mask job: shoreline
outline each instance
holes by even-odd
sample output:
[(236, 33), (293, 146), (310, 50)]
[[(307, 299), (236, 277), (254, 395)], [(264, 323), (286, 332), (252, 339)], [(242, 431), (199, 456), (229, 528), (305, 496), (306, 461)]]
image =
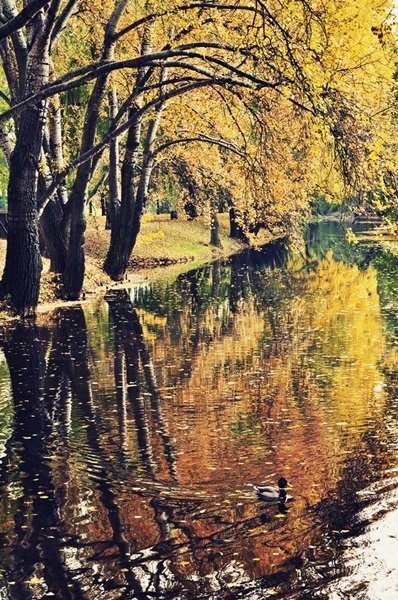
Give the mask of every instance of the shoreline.
[[(166, 215), (149, 215), (143, 221), (140, 233), (130, 261), (131, 265), (127, 271), (124, 280), (119, 282), (112, 281), (102, 268), (109, 244), (110, 231), (105, 229), (105, 218), (97, 215), (88, 215), (85, 244), (86, 264), (83, 288), (80, 300), (71, 301), (60, 298), (58, 293), (59, 277), (50, 270), (50, 259), (43, 258), (43, 270), (41, 275), (39, 303), (36, 309), (36, 318), (42, 318), (58, 308), (79, 305), (83, 305), (103, 299), (108, 290), (118, 288), (138, 285), (159, 280), (174, 280), (179, 274), (219, 259), (224, 260), (251, 247), (240, 240), (229, 238), (229, 217), (227, 213), (219, 213), (221, 249), (209, 244), (209, 224), (204, 216), (190, 221), (184, 218), (172, 220)], [(268, 233), (256, 237), (254, 247), (260, 247), (280, 237), (280, 232)], [(0, 324), (20, 319), (9, 313), (5, 301), (0, 306)], [(0, 238), (0, 270), (4, 268), (7, 241)]]

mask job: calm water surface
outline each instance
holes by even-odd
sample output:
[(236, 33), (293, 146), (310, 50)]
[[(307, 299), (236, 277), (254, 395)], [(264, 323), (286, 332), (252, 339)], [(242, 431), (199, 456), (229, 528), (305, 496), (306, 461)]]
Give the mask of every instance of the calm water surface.
[[(398, 597), (398, 347), (398, 258), (368, 244), (350, 246), (330, 229), (311, 229), (305, 252), (292, 254), (281, 244), (181, 275), (173, 284), (158, 283), (109, 292), (105, 303), (57, 310), (44, 326), (17, 323), (4, 330), (1, 340), (0, 383), (0, 599), (80, 599), (85, 600), (158, 599), (323, 599), (392, 600)], [(283, 506), (258, 501), (252, 484), (275, 482), (282, 474), (289, 479), (293, 501)]]

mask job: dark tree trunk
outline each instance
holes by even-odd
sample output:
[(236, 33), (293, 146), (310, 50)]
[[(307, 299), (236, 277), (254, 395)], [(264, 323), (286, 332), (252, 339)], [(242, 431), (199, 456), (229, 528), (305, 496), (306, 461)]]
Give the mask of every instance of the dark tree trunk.
[[(45, 115), (45, 105), (42, 103), (25, 109), (20, 116), (16, 144), (10, 158), (8, 194), (8, 231), (6, 261), (0, 288), (1, 296), (6, 296), (16, 314), (23, 317), (33, 317), (38, 303), (42, 265), (40, 253), (37, 206), (38, 172), (43, 138)], [(17, 53), (25, 53), (19, 64), (27, 71), (19, 72), (22, 96), (27, 97), (37, 91), (49, 81), (49, 39), (52, 27), (47, 25), (45, 13), (40, 12), (31, 21), (27, 27), (27, 37), (30, 46), (23, 46), (23, 40), (19, 37), (20, 44), (16, 48)], [(51, 14), (48, 18), (51, 26)]]
[(22, 113), (16, 146), (11, 156), (8, 192), (8, 232), (6, 261), (0, 288), (3, 298), (5, 295), (10, 302), (15, 313), (23, 317), (34, 316), (38, 302), (42, 267), (39, 245), (39, 237), (36, 206), (37, 184), (37, 166), (41, 150), (42, 130), (42, 110), (38, 107), (28, 109)]
[(238, 239), (244, 242), (244, 243), (248, 243), (248, 238), (245, 232), (241, 221), (241, 217), (238, 211), (234, 207), (230, 207), (229, 211), (230, 223), (230, 237), (234, 239)]
[(214, 207), (212, 207), (211, 210), (211, 227), (210, 244), (216, 247), (221, 248), (222, 246), (220, 238), (220, 228), (217, 213)]
[[(120, 207), (116, 218), (112, 225), (110, 244), (104, 266), (105, 272), (115, 281), (120, 281), (124, 277), (140, 228), (142, 215), (146, 199), (146, 192), (153, 161), (151, 163), (143, 157), (139, 182), (136, 187), (134, 182), (138, 179), (137, 172), (138, 151), (141, 139), (142, 114), (132, 122), (133, 123), (128, 132), (124, 158), (121, 173), (121, 194)], [(141, 55), (151, 52), (154, 23), (149, 23), (144, 30), (141, 46)], [(136, 82), (137, 99), (136, 106), (140, 105), (139, 91), (146, 76), (146, 67), (138, 70)], [(156, 129), (156, 119), (148, 131), (144, 155), (150, 153), (150, 148), (152, 141), (152, 134)], [(130, 120), (135, 117), (135, 109), (131, 109), (129, 115)]]
[(47, 204), (40, 220), (40, 228), (48, 254), (50, 258), (50, 271), (57, 273), (63, 273), (66, 263), (66, 259), (67, 245), (63, 230), (61, 226), (63, 214), (62, 208), (58, 203), (58, 197)]
[(123, 277), (126, 270), (133, 246), (139, 229), (140, 224), (138, 221), (138, 231), (135, 215), (137, 209), (134, 194), (133, 183), (136, 166), (136, 155), (139, 143), (141, 127), (141, 123), (139, 120), (129, 131), (126, 143), (125, 155), (122, 167), (121, 176), (121, 185), (122, 189), (121, 202), (118, 218), (112, 227), (110, 244), (104, 266), (105, 272), (115, 281), (120, 281)]
[[(83, 286), (85, 267), (85, 257), (84, 253), (85, 233), (86, 226), (84, 212), (87, 188), (92, 175), (93, 160), (89, 160), (79, 166), (68, 204), (70, 204), (70, 228), (69, 243), (65, 270), (63, 276), (63, 295), (65, 299), (74, 300), (79, 299)], [(85, 124), (80, 151), (82, 155), (92, 147), (95, 139), (96, 128), (103, 98), (106, 91), (109, 74), (104, 74), (97, 79), (87, 107)], [(102, 55), (102, 60), (110, 60), (114, 59), (115, 30), (128, 0), (118, 0), (115, 4), (112, 14), (107, 24), (105, 34), (104, 47)]]
[(68, 250), (65, 268), (63, 274), (63, 287), (62, 296), (66, 299), (71, 300), (75, 300), (79, 299), (83, 287), (84, 275), (85, 271), (84, 236), (86, 225), (84, 213), (84, 205), (85, 193), (90, 173), (90, 162), (84, 164), (75, 183), (69, 200), (71, 209), (70, 218), (70, 230)]
[(138, 185), (135, 195), (132, 183), (136, 169), (136, 155), (140, 138), (139, 133), (141, 126), (139, 121), (130, 129), (126, 149), (125, 159), (122, 170), (122, 199), (118, 222), (115, 229), (112, 233), (109, 251), (103, 268), (113, 280), (120, 281), (126, 272), (132, 251), (134, 247), (140, 230), (142, 216), (146, 205), (149, 186), (154, 164), (153, 148), (162, 110), (161, 105), (154, 120), (148, 126), (142, 160)]

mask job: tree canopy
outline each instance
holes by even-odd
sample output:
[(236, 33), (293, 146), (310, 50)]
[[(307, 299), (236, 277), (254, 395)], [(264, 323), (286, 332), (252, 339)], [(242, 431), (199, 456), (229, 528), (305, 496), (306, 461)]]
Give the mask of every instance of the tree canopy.
[(102, 188), (107, 196), (111, 236), (104, 269), (114, 280), (122, 279), (135, 244), (143, 213), (152, 195), (173, 189), (173, 197), (191, 201), (213, 217), (219, 205), (227, 206), (238, 230), (248, 239), (260, 227), (284, 226), (288, 233), (307, 210), (314, 193), (341, 200), (348, 185), (359, 197), (383, 200), (395, 192), (394, 43), (393, 2), (323, 0), (206, 2), (141, 1), (30, 0), (21, 4), (12, 0), (1, 0), (0, 144), (8, 170), (9, 225), (6, 263), (0, 287), (17, 314), (34, 316), (38, 297), (43, 247), (51, 258), (52, 269), (62, 276), (64, 298), (77, 300), (83, 287), (85, 210), (89, 194)]

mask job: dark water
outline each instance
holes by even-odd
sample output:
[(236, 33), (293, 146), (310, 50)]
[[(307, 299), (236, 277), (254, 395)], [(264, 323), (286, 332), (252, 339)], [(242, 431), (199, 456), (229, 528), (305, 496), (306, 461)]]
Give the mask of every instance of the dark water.
[[(239, 599), (394, 599), (398, 597), (398, 379), (398, 259), (369, 243), (347, 244), (333, 226), (311, 229), (305, 251), (292, 253), (281, 243), (182, 275), (173, 283), (146, 284), (130, 290), (111, 291), (104, 303), (56, 310), (45, 325), (15, 324), (4, 330), (1, 340), (0, 391), (0, 599)], [(291, 481), (293, 501), (283, 506), (259, 501), (251, 485), (274, 482), (282, 474)]]

